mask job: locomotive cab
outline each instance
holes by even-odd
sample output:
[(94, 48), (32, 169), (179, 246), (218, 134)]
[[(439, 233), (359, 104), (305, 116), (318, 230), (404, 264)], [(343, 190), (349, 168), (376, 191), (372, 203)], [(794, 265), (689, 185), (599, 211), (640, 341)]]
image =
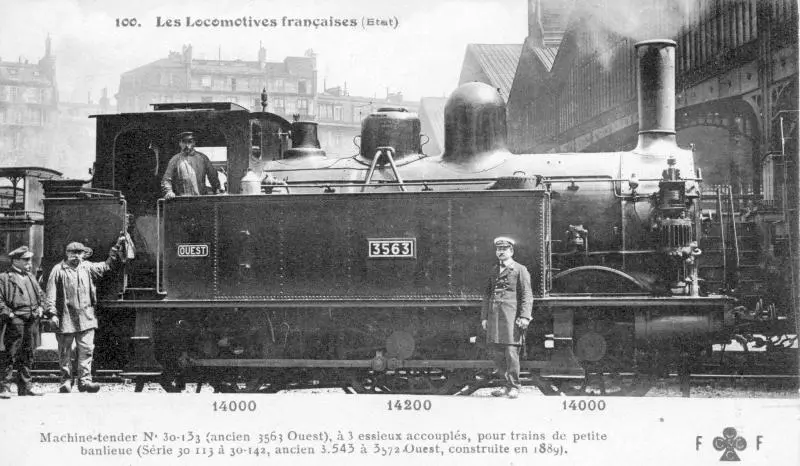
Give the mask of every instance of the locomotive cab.
[(171, 157), (180, 152), (179, 134), (186, 131), (194, 132), (197, 151), (207, 154), (218, 171), (223, 191), (237, 195), (241, 190), (240, 182), (249, 169), (259, 174), (268, 161), (282, 158), (285, 151), (291, 147), (288, 136), (292, 124), (279, 116), (264, 112), (251, 112), (235, 104), (221, 103), (179, 103), (174, 104), (154, 104), (154, 112), (133, 114), (97, 115), (97, 156), (94, 168), (93, 188), (119, 192), (126, 202), (131, 235), (138, 248), (138, 258), (130, 267), (127, 287), (142, 293), (156, 289), (156, 274), (158, 240), (157, 203), (162, 196), (161, 180)]

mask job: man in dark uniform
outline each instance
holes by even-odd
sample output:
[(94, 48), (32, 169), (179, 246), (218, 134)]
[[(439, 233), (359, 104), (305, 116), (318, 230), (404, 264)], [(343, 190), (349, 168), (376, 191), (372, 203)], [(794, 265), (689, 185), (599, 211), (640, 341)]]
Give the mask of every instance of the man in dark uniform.
[(212, 165), (207, 155), (194, 150), (195, 140), (192, 132), (185, 132), (180, 134), (180, 142), (181, 152), (173, 156), (170, 160), (163, 176), (161, 186), (165, 199), (171, 199), (177, 196), (198, 195), (207, 195), (206, 181), (207, 177), (214, 194), (220, 192), (220, 181), (216, 170)]
[(485, 292), (481, 317), (483, 329), (487, 331), (487, 341), (494, 350), (494, 361), (498, 372), (504, 375), (506, 382), (504, 388), (494, 391), (493, 396), (507, 396), (513, 399), (519, 397), (520, 381), (520, 371), (519, 350), (522, 343), (522, 337), (531, 319), (532, 305), (533, 300), (530, 275), (526, 267), (512, 260), (515, 243), (513, 239), (506, 237), (499, 237), (494, 239), (498, 264), (492, 269)]
[(9, 386), (12, 381), (13, 370), (17, 369), (18, 396), (35, 396), (42, 395), (31, 390), (31, 367), (33, 363), (35, 345), (39, 332), (39, 321), (43, 313), (43, 293), (35, 278), (31, 273), (33, 254), (26, 245), (9, 252), (12, 263), (11, 268), (0, 275), (0, 399), (10, 398)]

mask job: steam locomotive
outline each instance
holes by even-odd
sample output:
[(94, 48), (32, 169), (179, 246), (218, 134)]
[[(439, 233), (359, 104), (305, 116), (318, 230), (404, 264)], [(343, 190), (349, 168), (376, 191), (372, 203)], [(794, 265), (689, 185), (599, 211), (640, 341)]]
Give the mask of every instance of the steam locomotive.
[[(122, 230), (132, 233), (138, 256), (101, 284), (100, 325), (95, 360), (99, 366), (120, 367), (141, 386), (147, 380), (157, 379), (168, 391), (183, 391), (187, 382), (208, 383), (218, 391), (268, 392), (308, 385), (336, 385), (355, 392), (466, 394), (491, 383), (491, 367), (479, 323), (483, 283), (494, 258), (491, 238), (503, 235), (517, 239), (515, 258), (530, 269), (534, 292), (534, 319), (524, 341), (522, 368), (545, 394), (643, 395), (651, 377), (676, 368), (686, 374), (696, 356), (730, 340), (735, 319), (733, 299), (702, 288), (698, 276), (700, 224), (699, 183), (691, 152), (677, 147), (675, 133), (674, 42), (660, 40), (637, 43), (640, 129), (638, 147), (627, 153), (511, 154), (506, 147), (505, 105), (494, 89), (479, 83), (464, 84), (451, 95), (445, 109), (445, 151), (440, 157), (421, 153), (419, 118), (398, 108), (384, 108), (364, 119), (359, 154), (344, 159), (328, 159), (316, 138), (316, 122), (290, 121), (269, 112), (251, 112), (234, 104), (204, 103), (155, 104), (154, 112), (97, 116), (97, 149), (91, 186), (68, 180), (49, 181), (45, 187), (45, 270), (61, 260), (66, 243), (78, 240), (99, 250), (112, 245)], [(228, 194), (161, 199), (159, 183), (171, 154), (178, 152), (177, 134), (193, 130), (199, 147), (224, 147)]]

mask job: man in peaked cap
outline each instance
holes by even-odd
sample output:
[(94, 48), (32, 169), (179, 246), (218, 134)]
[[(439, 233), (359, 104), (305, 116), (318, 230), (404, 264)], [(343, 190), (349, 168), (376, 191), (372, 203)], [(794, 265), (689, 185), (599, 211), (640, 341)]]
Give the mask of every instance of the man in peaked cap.
[(220, 183), (216, 169), (212, 165), (209, 158), (204, 154), (194, 150), (195, 141), (193, 132), (184, 132), (179, 135), (181, 151), (172, 157), (163, 176), (161, 185), (165, 199), (171, 199), (177, 196), (196, 195), (203, 195), (208, 194), (206, 186), (207, 177), (214, 194), (220, 192)]
[(33, 363), (35, 345), (39, 331), (39, 320), (43, 314), (44, 295), (31, 271), (33, 254), (26, 245), (12, 251), (8, 254), (12, 261), (11, 267), (0, 275), (0, 399), (10, 398), (9, 386), (12, 381), (13, 370), (17, 369), (18, 396), (33, 396), (42, 395), (31, 390), (31, 368)]
[(513, 260), (515, 241), (508, 237), (498, 237), (493, 240), (498, 261), (490, 273), (486, 287), (481, 315), (482, 328), (487, 332), (487, 342), (493, 348), (495, 365), (498, 372), (505, 377), (505, 388), (494, 391), (493, 396), (507, 396), (513, 399), (518, 397), (521, 386), (519, 375), (520, 371), (519, 350), (526, 330), (531, 319), (533, 297), (532, 292), (530, 275), (526, 267)]
[(66, 247), (66, 259), (51, 269), (46, 290), (46, 310), (55, 316), (53, 321), (57, 321), (57, 339), (59, 352), (61, 379), (60, 393), (70, 393), (72, 388), (72, 343), (76, 341), (79, 370), (78, 387), (81, 392), (95, 393), (100, 390), (100, 385), (92, 381), (91, 370), (94, 346), (94, 336), (97, 325), (95, 314), (95, 306), (97, 302), (96, 281), (121, 263), (120, 246), (126, 239), (123, 235), (112, 248), (107, 259), (103, 262), (90, 262), (85, 260), (93, 254), (91, 249), (78, 242), (71, 242)]

